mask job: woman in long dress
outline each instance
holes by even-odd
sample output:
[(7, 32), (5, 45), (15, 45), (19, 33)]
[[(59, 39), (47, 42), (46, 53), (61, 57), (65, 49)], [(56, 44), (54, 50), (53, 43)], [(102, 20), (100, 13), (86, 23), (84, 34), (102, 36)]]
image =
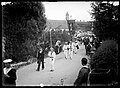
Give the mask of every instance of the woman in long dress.
[(56, 56), (56, 54), (53, 48), (51, 48), (48, 54), (49, 58), (50, 57), (51, 69), (50, 71), (54, 71), (55, 69), (54, 68), (54, 64)]

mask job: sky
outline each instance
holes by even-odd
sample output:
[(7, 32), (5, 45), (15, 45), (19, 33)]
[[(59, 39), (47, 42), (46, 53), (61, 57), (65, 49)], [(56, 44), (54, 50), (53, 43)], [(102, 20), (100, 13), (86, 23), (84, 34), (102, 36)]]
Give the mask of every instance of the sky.
[[(60, 1), (62, 2), (42, 2), (45, 8), (45, 12), (47, 19), (56, 20), (65, 20), (66, 13), (68, 12), (70, 16), (72, 16), (71, 18), (76, 20), (78, 21), (82, 20), (80, 21), (89, 21), (93, 20), (91, 17), (90, 13), (92, 9), (90, 4), (93, 2), (89, 1), (79, 1), (75, 2), (71, 1), (72, 2), (68, 2), (62, 1), (64, 2)], [(1, 5), (5, 5), (7, 3), (11, 3), (9, 2), (2, 2)], [(113, 2), (117, 5), (119, 4), (119, 1), (117, 1)]]
[(47, 19), (58, 20), (65, 20), (66, 13), (68, 12), (71, 17), (71, 19), (74, 19), (80, 21), (80, 20), (83, 21), (88, 21), (92, 20), (91, 17), (90, 13), (89, 13), (91, 10), (92, 9), (90, 5), (92, 3), (87, 1), (88, 2), (83, 1), (85, 2), (81, 1), (82, 2), (78, 1), (80, 2), (43, 2), (45, 8), (45, 12)]

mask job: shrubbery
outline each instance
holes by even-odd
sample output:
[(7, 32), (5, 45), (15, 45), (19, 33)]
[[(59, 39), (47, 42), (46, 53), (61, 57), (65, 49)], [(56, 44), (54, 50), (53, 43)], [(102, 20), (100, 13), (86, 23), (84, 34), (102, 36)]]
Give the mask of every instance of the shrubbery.
[(105, 40), (107, 41), (103, 41), (103, 42), (99, 48), (98, 48), (96, 52), (92, 57), (91, 61), (90, 62), (91, 69), (97, 68), (108, 69), (114, 70), (114, 73), (117, 74), (118, 74), (118, 44), (113, 40)]
[(113, 40), (108, 40), (104, 41), (93, 56), (91, 62), (91, 68), (107, 68), (105, 69), (113, 67), (115, 64), (116, 66), (117, 60), (117, 58), (118, 54), (117, 56), (118, 50), (118, 44)]

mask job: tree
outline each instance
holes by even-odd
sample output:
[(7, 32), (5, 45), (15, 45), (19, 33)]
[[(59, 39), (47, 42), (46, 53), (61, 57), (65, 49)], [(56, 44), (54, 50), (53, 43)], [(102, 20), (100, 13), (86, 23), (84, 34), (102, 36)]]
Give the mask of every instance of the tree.
[[(4, 35), (6, 38), (6, 43), (5, 47), (6, 51), (6, 58), (13, 58), (13, 57), (18, 60), (16, 61), (25, 60), (28, 55), (36, 56), (35, 55), (36, 48), (36, 44), (37, 42), (39, 37), (41, 37), (42, 30), (44, 30), (46, 26), (46, 19), (44, 14), (45, 12), (43, 4), (40, 2), (31, 2), (27, 1), (25, 2), (19, 1), (21, 2), (12, 2), (9, 4), (5, 4), (7, 5), (2, 6), (2, 13), (3, 23), (2, 30), (4, 30)], [(31, 52), (31, 53), (29, 52), (30, 50)], [(33, 43), (30, 43), (31, 42)]]
[[(55, 46), (57, 40), (60, 40), (63, 44), (63, 42), (67, 42), (70, 41), (71, 38), (70, 35), (67, 34), (69, 33), (64, 30), (65, 31), (58, 30), (60, 31), (56, 31), (52, 30), (51, 32), (52, 36), (51, 35), (53, 46)], [(44, 30), (45, 34), (44, 33), (45, 37), (44, 35), (45, 39), (45, 40), (49, 42), (50, 45), (50, 32), (48, 31), (45, 32)]]
[[(92, 4), (93, 12), (92, 14), (94, 19), (95, 19), (94, 23), (93, 27), (94, 25), (94, 29), (93, 31), (95, 35), (99, 38), (102, 43), (98, 48), (95, 53), (92, 57), (90, 61), (90, 65), (91, 69), (96, 69), (101, 68), (106, 69), (110, 69), (109, 77), (109, 81), (111, 82), (113, 81), (117, 81), (118, 79), (118, 30), (117, 32), (118, 28), (118, 8), (119, 4), (118, 6), (114, 6), (112, 2), (111, 4), (108, 0), (106, 3), (104, 3), (101, 1), (102, 2), (97, 2)], [(117, 41), (114, 41), (115, 40)]]
[(93, 29), (94, 34), (102, 40), (110, 39), (114, 39), (117, 40), (118, 38), (118, 30), (117, 32), (118, 28), (118, 8), (119, 4), (118, 6), (114, 6), (112, 2), (112, 4), (108, 1), (105, 3), (101, 1), (100, 2), (96, 2), (91, 4), (91, 6), (93, 9), (92, 8), (92, 13), (91, 13), (95, 21), (93, 22), (94, 24), (94, 31)]

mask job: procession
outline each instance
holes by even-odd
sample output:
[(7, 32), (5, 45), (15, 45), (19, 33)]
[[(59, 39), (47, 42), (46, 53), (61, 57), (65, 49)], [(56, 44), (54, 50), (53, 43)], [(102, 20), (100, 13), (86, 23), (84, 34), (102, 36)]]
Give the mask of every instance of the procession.
[[(85, 37), (83, 40), (79, 41), (75, 40), (77, 41), (71, 42), (73, 41), (66, 42), (65, 41), (63, 46), (62, 44), (63, 47), (59, 47), (61, 46), (60, 42), (61, 44), (61, 41), (59, 40), (57, 41), (55, 46), (53, 47), (56, 47), (57, 44), (58, 48), (56, 48), (55, 49), (51, 47), (49, 53), (48, 51), (48, 56), (50, 65), (49, 70), (50, 72), (54, 72), (56, 70), (55, 68), (56, 56), (61, 53), (63, 53), (63, 57), (62, 59), (68, 60), (72, 60), (76, 58), (72, 57), (77, 54), (78, 52), (79, 54), (79, 50), (81, 46), (84, 46), (86, 56), (87, 55), (88, 55), (87, 59), (85, 57), (82, 57), (86, 59), (86, 60), (90, 60), (88, 58), (90, 58), (90, 52), (94, 51), (96, 51), (91, 49), (93, 48), (91, 47), (94, 47), (94, 50), (95, 48), (96, 47), (92, 46), (94, 43), (95, 45), (95, 41), (92, 41), (93, 44), (91, 45), (90, 49), (89, 51), (87, 48), (89, 43), (90, 45), (91, 42), (90, 41), (85, 46), (86, 42), (85, 44), (85, 39), (88, 38), (88, 40), (90, 40), (90, 38), (91, 37)], [(6, 76), (5, 81), (4, 79), (4, 84), (7, 85), (16, 85), (17, 76), (16, 72), (17, 68), (15, 67), (14, 66), (11, 62), (13, 62), (12, 59), (7, 59), (2, 62), (6, 65), (5, 66), (4, 71), (3, 71)], [(44, 56), (45, 49), (46, 48), (42, 47), (42, 45), (38, 45), (37, 60), (36, 65), (37, 63), (36, 69), (33, 70), (35, 71), (39, 71), (44, 70), (48, 67), (45, 67), (45, 63), (48, 63), (46, 62), (45, 61), (45, 56), (44, 58), (45, 54)], [(78, 77), (76, 82), (75, 80), (75, 85), (78, 85), (80, 81), (77, 80), (79, 79)], [(89, 63), (88, 65), (88, 61), (86, 61), (85, 64), (87, 67), (88, 69)], [(60, 49), (62, 48), (61, 52), (59, 52), (59, 48)], [(87, 79), (86, 77), (86, 81), (87, 83)], [(82, 84), (82, 79), (81, 82)], [(82, 63), (84, 63), (83, 61)], [(79, 75), (81, 75), (80, 73)], [(82, 85), (84, 85), (83, 83)], [(87, 85), (86, 83), (85, 85)]]
[(1, 61), (2, 67), (2, 86), (35, 86), (41, 87), (48, 86), (75, 86), (73, 87), (80, 86), (118, 86), (118, 74), (119, 68), (118, 70), (119, 65), (118, 60), (118, 35), (119, 23), (118, 18), (119, 12), (118, 14), (119, 1), (88, 1), (90, 2), (85, 1), (81, 2), (82, 1), (76, 2), (77, 1), (72, 2), (68, 1), (67, 2), (61, 1), (54, 2), (42, 1), (13, 1), (9, 2), (1, 2), (2, 10), (2, 57)]

